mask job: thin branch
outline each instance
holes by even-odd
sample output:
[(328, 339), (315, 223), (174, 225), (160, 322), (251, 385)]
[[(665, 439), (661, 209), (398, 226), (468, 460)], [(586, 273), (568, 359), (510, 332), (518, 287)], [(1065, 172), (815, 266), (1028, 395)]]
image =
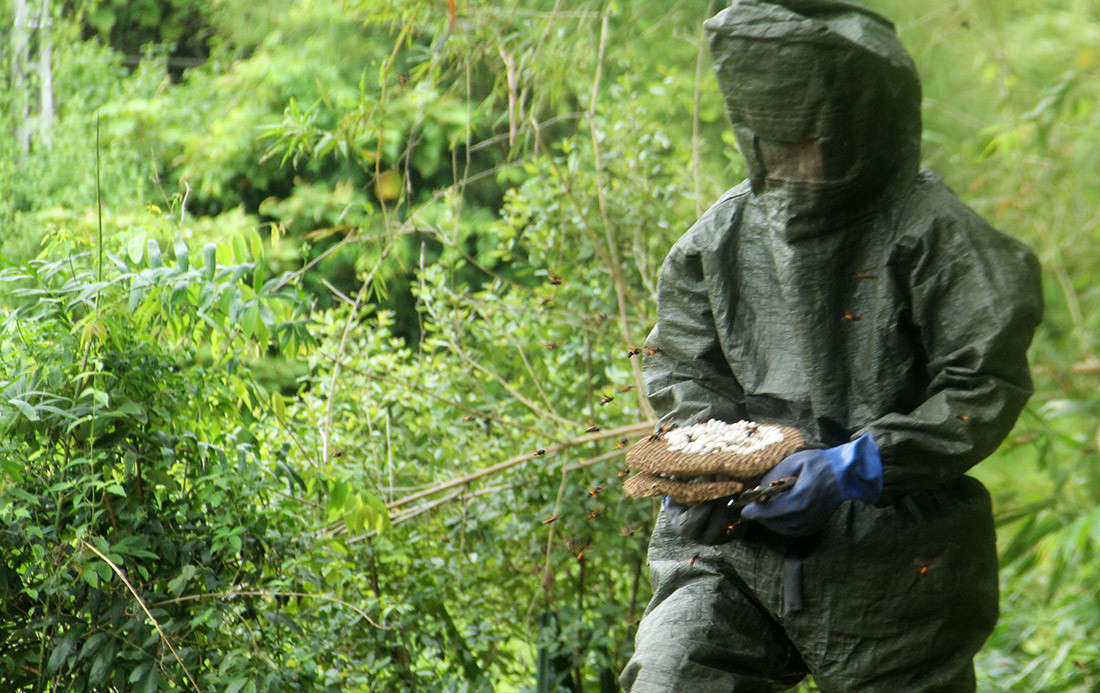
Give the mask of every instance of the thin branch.
[(322, 442), (322, 460), (326, 465), (329, 461), (329, 444), (331, 424), (331, 414), (336, 391), (338, 377), (340, 372), (340, 361), (339, 357), (344, 351), (346, 343), (352, 324), (357, 316), (358, 310), (373, 282), (374, 277), (387, 257), (392, 247), (392, 238), (383, 249), (376, 263), (364, 280), (353, 305), (350, 310), (337, 349), (330, 381), (324, 419), (321, 432)]
[[(613, 226), (609, 213), (602, 179), (604, 171), (600, 145), (600, 139), (596, 121), (596, 115), (607, 39), (609, 15), (609, 11), (604, 13), (601, 29), (596, 71), (591, 92), (588, 116), (595, 168), (596, 188), (599, 212), (604, 229), (605, 240), (610, 258), (610, 268), (613, 276), (624, 346), (632, 347), (634, 343), (633, 331), (626, 305), (630, 294), (622, 270), (622, 263), (614, 237)], [(649, 418), (654, 418), (655, 414), (644, 394), (644, 386), (639, 359), (632, 359), (631, 366), (635, 380), (637, 400), (641, 409)], [(641, 311), (635, 302), (635, 309)]]
[(338, 288), (331, 284), (327, 278), (322, 278), (321, 283), (327, 288), (344, 304), (354, 306), (355, 302), (349, 297), (338, 289)]
[(467, 484), (477, 479), (492, 475), (544, 455), (549, 456), (567, 448), (617, 437), (627, 436), (631, 434), (651, 431), (654, 421), (647, 421), (579, 436), (563, 443), (544, 448), (541, 454), (537, 451), (516, 456), (491, 466), (449, 481), (390, 503), (386, 507), (391, 510), (446, 490)]
[(595, 465), (620, 456), (625, 455), (626, 449), (617, 449), (565, 467), (564, 472), (570, 472), (590, 467)]
[(188, 595), (155, 603), (154, 606), (158, 606), (189, 601), (217, 598), (230, 598), (242, 596), (287, 597), (309, 598), (332, 602), (346, 607), (354, 611), (377, 629), (384, 630), (393, 630), (394, 626), (384, 626), (376, 622), (360, 608), (344, 600), (324, 594), (314, 594), (302, 592), (266, 591), (253, 590), (247, 591), (238, 591), (232, 590), (218, 593), (210, 593), (198, 595)]
[[(697, 53), (693, 97), (692, 146), (692, 173), (693, 177), (696, 217), (701, 217), (705, 210), (702, 199), (701, 184), (701, 121), (700, 111), (701, 91), (706, 54), (704, 30), (701, 23), (698, 38), (699, 45)], [(714, 0), (709, 0), (705, 13), (705, 17), (710, 17), (713, 12)]]
[[(553, 155), (541, 137), (541, 134), (536, 124), (535, 133), (537, 146), (544, 154), (564, 192), (576, 212), (582, 228), (588, 236), (593, 245), (593, 248), (599, 256), (601, 263), (609, 269), (614, 274), (619, 271), (607, 254), (607, 250), (602, 246), (596, 233), (589, 221), (586, 213), (576, 196), (568, 177), (562, 172)], [(628, 293), (627, 297), (634, 304), (636, 309), (641, 310)]]
[(538, 391), (543, 401), (550, 410), (557, 414), (552, 402), (542, 386), (527, 357), (523, 348), (510, 332), (505, 332), (505, 337), (510, 341), (522, 360), (529, 376), (531, 377), (532, 382)]
[(476, 360), (470, 356), (454, 341), (448, 340), (453, 350), (465, 361), (476, 370), (493, 379), (516, 399), (538, 416), (552, 419), (562, 424), (576, 428), (582, 426), (578, 422), (568, 419), (550, 411), (544, 410), (531, 400), (525, 396), (498, 374), (482, 365)]
[(398, 381), (389, 377), (363, 370), (349, 365), (341, 361), (340, 365), (345, 370), (381, 382), (398, 387), (406, 388), (412, 391), (425, 395), (442, 403), (465, 412), (476, 417), (490, 420), (507, 427), (513, 427), (517, 429), (540, 435), (550, 435), (545, 428), (538, 428), (500, 417), (494, 414), (473, 408), (441, 396), (417, 385)]
[(194, 678), (178, 654), (174, 646), (163, 630), (158, 622), (119, 566), (94, 546), (84, 539), (80, 539), (81, 543), (109, 565), (122, 581), (151, 621), (162, 639), (166, 643), (174, 657), (181, 667), (197, 693), (201, 692)]
[[(408, 521), (429, 511), (458, 499), (466, 500), (496, 493), (513, 488), (521, 484), (513, 483), (507, 483), (485, 488), (471, 493), (465, 487), (441, 498), (414, 507), (390, 517), (391, 525), (399, 524)], [(338, 523), (328, 529), (335, 537), (347, 532), (346, 524)], [(350, 539), (346, 543), (355, 543), (369, 538), (377, 534), (377, 531), (372, 531)]]

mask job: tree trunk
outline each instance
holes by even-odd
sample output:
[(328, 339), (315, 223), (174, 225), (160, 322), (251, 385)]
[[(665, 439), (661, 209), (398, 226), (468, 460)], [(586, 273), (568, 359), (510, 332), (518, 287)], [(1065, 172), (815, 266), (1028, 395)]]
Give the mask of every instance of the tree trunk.
[(29, 57), (30, 33), (26, 0), (13, 0), (13, 23), (11, 36), (12, 56), (12, 84), (15, 100), (16, 117), (15, 128), (16, 139), (21, 157), (29, 153), (30, 139), (30, 102), (26, 76)]
[(21, 158), (30, 153), (32, 135), (37, 135), (39, 142), (48, 149), (52, 148), (52, 130), (55, 116), (52, 88), (52, 39), (51, 32), (52, 20), (49, 0), (39, 0), (40, 4), (34, 18), (27, 0), (13, 0), (13, 22), (11, 34), (12, 66), (12, 87), (15, 97), (15, 136)]
[(52, 89), (52, 19), (49, 0), (41, 0), (41, 6), (38, 25), (38, 50), (37, 69), (39, 80), (39, 114), (37, 128), (40, 140), (46, 149), (52, 149), (52, 132), (54, 121), (54, 105)]

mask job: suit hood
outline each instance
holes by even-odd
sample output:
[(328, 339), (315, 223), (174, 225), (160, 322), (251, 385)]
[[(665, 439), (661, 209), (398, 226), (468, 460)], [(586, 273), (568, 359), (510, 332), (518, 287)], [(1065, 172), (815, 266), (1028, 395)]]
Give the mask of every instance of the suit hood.
[(821, 218), (865, 212), (891, 188), (911, 186), (919, 169), (921, 123), (919, 78), (914, 65), (888, 20), (855, 2), (844, 0), (738, 0), (705, 23), (715, 70), (740, 149), (745, 159), (754, 194), (774, 208), (770, 214), (796, 226)]

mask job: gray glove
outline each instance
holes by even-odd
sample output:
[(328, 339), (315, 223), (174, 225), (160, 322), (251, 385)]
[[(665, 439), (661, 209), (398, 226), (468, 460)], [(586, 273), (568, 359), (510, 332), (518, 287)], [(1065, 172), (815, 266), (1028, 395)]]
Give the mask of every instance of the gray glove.
[(734, 509), (729, 506), (734, 499), (735, 495), (692, 505), (682, 504), (665, 495), (663, 502), (663, 507), (672, 526), (679, 535), (685, 538), (702, 544), (713, 545), (725, 543), (740, 535), (740, 508)]

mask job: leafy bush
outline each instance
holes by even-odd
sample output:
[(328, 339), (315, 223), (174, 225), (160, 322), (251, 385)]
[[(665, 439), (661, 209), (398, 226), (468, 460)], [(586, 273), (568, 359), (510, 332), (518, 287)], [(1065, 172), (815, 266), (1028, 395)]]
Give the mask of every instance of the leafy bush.
[(233, 682), (293, 687), (313, 680), (307, 669), (288, 670), (279, 664), (288, 651), (269, 644), (303, 632), (290, 620), (294, 610), (269, 593), (283, 578), (280, 567), (299, 539), (289, 529), (293, 520), (281, 506), (279, 468), (260, 459), (255, 421), (281, 397), (267, 393), (249, 376), (248, 357), (272, 348), (292, 357), (309, 338), (295, 293), (278, 277), (267, 278), (258, 237), (236, 237), (224, 245), (210, 245), (194, 257), (182, 240), (170, 245), (166, 257), (158, 240), (141, 231), (102, 255), (65, 233), (53, 236), (44, 258), (0, 273), (18, 307), (5, 311), (0, 347), (4, 365), (0, 388), (0, 644), (0, 681), (8, 691), (62, 686), (68, 690), (156, 690), (166, 686), (240, 689)]

